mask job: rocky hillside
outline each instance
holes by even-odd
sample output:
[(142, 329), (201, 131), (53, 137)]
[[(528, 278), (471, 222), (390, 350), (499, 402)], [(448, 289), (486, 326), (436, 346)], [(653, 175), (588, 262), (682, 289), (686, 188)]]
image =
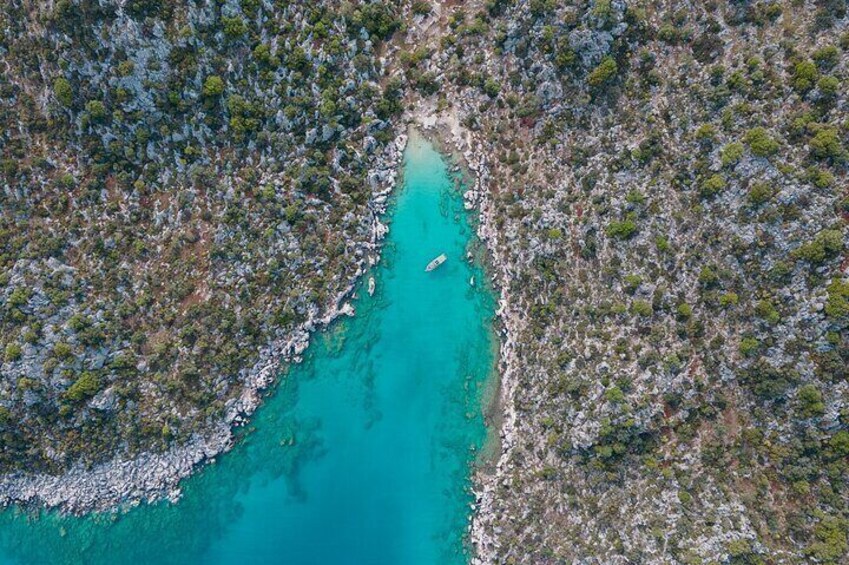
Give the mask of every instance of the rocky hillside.
[(504, 388), (507, 413), (503, 453), (496, 476), (487, 478), (474, 533), (480, 562), (529, 563), (838, 563), (847, 560), (849, 449), (849, 281), (847, 277), (847, 96), (849, 34), (845, 2), (674, 2), (646, 3), (599, 0), (571, 4), (534, 0), (527, 2), (493, 2), (452, 12), (447, 38), (413, 67), (420, 76), (435, 76), (444, 108), (451, 104), (473, 139), (469, 151), (481, 164), (490, 240), (501, 275), (509, 344)]
[(584, 1), (360, 2), (65, 0), (50, 2), (11, 1), (0, 15), (3, 188), (0, 194), (0, 427), (0, 471), (35, 470), (58, 474), (73, 464), (177, 447), (239, 413), (270, 350), (327, 315), (373, 251), (383, 190), (391, 181), (392, 140), (405, 104), (424, 122), (441, 122), (479, 176), (469, 199), (478, 205), (503, 303), (503, 450), (495, 472), (481, 476), (481, 499), (471, 533), (480, 563), (846, 563), (849, 546), (849, 265), (849, 183), (849, 17), (845, 0)]
[(11, 0), (0, 11), (0, 159), (0, 446), (0, 474), (18, 471), (59, 473), (71, 466), (177, 446), (237, 416), (256, 384), (256, 372), (300, 328), (332, 312), (373, 249), (379, 197), (392, 175), (383, 149), (394, 135), (388, 121), (400, 109), (398, 86), (383, 78), (382, 45), (400, 26), (393, 4), (265, 1), (85, 0), (33, 1)]

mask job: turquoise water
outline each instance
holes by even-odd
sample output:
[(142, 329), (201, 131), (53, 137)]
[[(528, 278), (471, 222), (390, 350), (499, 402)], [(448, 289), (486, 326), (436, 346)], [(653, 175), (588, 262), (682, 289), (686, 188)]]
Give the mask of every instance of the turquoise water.
[[(494, 305), (491, 294), (469, 280), (485, 281), (481, 271), (464, 260), (473, 235), (454, 181), (440, 155), (423, 139), (413, 134), (405, 154), (404, 181), (390, 212), (391, 227), (381, 264), (370, 274), (378, 281), (374, 297), (367, 296), (364, 280), (355, 301), (356, 317), (340, 321), (315, 337), (303, 363), (292, 368), (255, 416), (238, 446), (184, 483), (184, 497), (178, 504), (143, 505), (123, 514), (104, 514), (78, 518), (10, 509), (0, 514), (0, 563), (123, 563), (448, 564), (465, 562), (464, 539), (470, 507), (469, 469), (487, 436), (482, 414), (495, 357), (492, 324)], [(449, 260), (435, 272), (424, 273), (424, 265), (443, 251)]]

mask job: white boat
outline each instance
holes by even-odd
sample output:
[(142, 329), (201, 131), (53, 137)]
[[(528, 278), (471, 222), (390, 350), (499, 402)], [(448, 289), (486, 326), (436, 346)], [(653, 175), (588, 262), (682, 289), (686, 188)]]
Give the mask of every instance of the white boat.
[(444, 253), (434, 258), (426, 267), (424, 271), (429, 272), (434, 270), (444, 263), (447, 259), (447, 257)]
[(374, 294), (375, 288), (375, 281), (374, 277), (369, 277), (368, 282), (368, 293), (370, 296)]

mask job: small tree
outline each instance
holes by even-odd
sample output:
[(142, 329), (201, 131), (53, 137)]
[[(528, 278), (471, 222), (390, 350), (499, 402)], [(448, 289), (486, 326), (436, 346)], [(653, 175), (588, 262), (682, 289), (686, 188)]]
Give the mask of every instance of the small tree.
[(821, 159), (840, 159), (843, 155), (843, 148), (836, 128), (826, 127), (819, 130), (809, 143), (812, 155), (816, 158)]
[(773, 195), (773, 189), (768, 183), (762, 182), (755, 182), (749, 190), (748, 199), (752, 205), (756, 206), (766, 203)]
[(59, 77), (54, 80), (53, 87), (54, 96), (63, 106), (67, 107), (71, 106), (73, 99), (73, 92), (69, 81), (63, 77)]
[(773, 155), (778, 152), (780, 145), (770, 135), (767, 130), (761, 127), (755, 127), (748, 131), (744, 136), (744, 140), (753, 154), (759, 157), (768, 157)]
[(818, 77), (818, 73), (816, 65), (810, 61), (803, 61), (796, 64), (793, 70), (791, 82), (794, 89), (801, 93), (809, 92), (816, 84)]
[(822, 394), (813, 384), (808, 384), (801, 387), (797, 393), (797, 397), (799, 401), (800, 411), (803, 417), (808, 418), (822, 415), (825, 411), (825, 407)]
[(611, 237), (623, 240), (628, 239), (636, 233), (637, 229), (636, 223), (631, 218), (627, 218), (624, 220), (611, 222), (607, 227), (605, 231), (608, 236)]
[(224, 82), (218, 75), (213, 75), (206, 78), (202, 88), (202, 95), (208, 98), (220, 96), (224, 92), (225, 86)]
[(615, 61), (612, 57), (609, 56), (604, 58), (600, 64), (588, 74), (587, 81), (588, 85), (594, 88), (599, 88), (613, 81), (618, 71), (618, 67)]
[(65, 398), (71, 401), (75, 402), (92, 397), (98, 392), (100, 385), (99, 380), (95, 374), (90, 372), (83, 372), (80, 376), (68, 389), (65, 393)]
[(222, 21), (224, 34), (228, 37), (235, 39), (240, 37), (247, 32), (247, 27), (244, 21), (238, 17), (231, 17), (223, 16)]
[(101, 122), (105, 120), (107, 113), (105, 105), (100, 100), (91, 100), (85, 104), (85, 109), (92, 122)]
[(726, 188), (726, 181), (723, 175), (717, 173), (712, 175), (702, 183), (699, 192), (703, 198), (711, 198)]

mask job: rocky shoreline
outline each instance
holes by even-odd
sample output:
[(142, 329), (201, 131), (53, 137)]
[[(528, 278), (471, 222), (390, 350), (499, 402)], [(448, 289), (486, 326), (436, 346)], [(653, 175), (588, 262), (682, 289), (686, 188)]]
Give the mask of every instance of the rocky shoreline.
[[(262, 350), (258, 362), (242, 376), (246, 386), (242, 396), (228, 405), (226, 419), (208, 435), (194, 437), (190, 442), (163, 453), (146, 453), (131, 459), (120, 458), (88, 468), (78, 466), (59, 476), (43, 474), (17, 474), (0, 477), (0, 504), (7, 506), (14, 504), (55, 508), (72, 515), (130, 508), (142, 503), (165, 499), (175, 502), (181, 497), (180, 481), (235, 446), (233, 428), (245, 424), (262, 402), (262, 395), (273, 383), (282, 363), (298, 363), (309, 344), (311, 333), (327, 326), (341, 315), (353, 315), (353, 309), (347, 301), (361, 276), (379, 260), (380, 243), (389, 229), (379, 220), (386, 210), (389, 196), (398, 182), (402, 155), (407, 141), (407, 133), (402, 133), (388, 146), (380, 164), (369, 176), (379, 187), (370, 206), (373, 217), (372, 241), (362, 262), (344, 291), (338, 295), (324, 316), (312, 312), (309, 320), (285, 339), (275, 342)], [(474, 184), (464, 195), (467, 208), (479, 210), (478, 236), (487, 248), (490, 259), (490, 280), (501, 293), (497, 312), (502, 330), (498, 367), (499, 379), (498, 405), (502, 411), (498, 438), (500, 445), (499, 456), (493, 470), (479, 469), (474, 478), (475, 510), (469, 529), (469, 539), (474, 549), (473, 563), (489, 563), (493, 556), (493, 541), (485, 529), (491, 518), (493, 497), (499, 478), (508, 464), (508, 454), (515, 437), (516, 414), (511, 401), (515, 384), (514, 373), (516, 369), (515, 340), (522, 319), (510, 307), (506, 290), (510, 275), (499, 253), (498, 233), (494, 226), (494, 209), (486, 189), (489, 173), (485, 155), (477, 149), (473, 133), (461, 127), (453, 113), (436, 113), (427, 107), (410, 114), (405, 121), (410, 127), (418, 127), (445, 151), (450, 152), (474, 178)]]
[(493, 504), (496, 488), (509, 464), (509, 454), (516, 437), (516, 411), (512, 401), (516, 385), (515, 373), (517, 365), (515, 336), (520, 332), (521, 316), (511, 306), (508, 289), (511, 276), (499, 244), (499, 234), (495, 226), (495, 209), (487, 189), (490, 173), (485, 153), (479, 149), (483, 145), (471, 131), (460, 126), (459, 118), (453, 113), (437, 114), (426, 109), (415, 114), (411, 120), (425, 131), (433, 135), (443, 151), (450, 152), (474, 179), (474, 184), (464, 195), (467, 209), (477, 209), (479, 219), (477, 234), (488, 251), (489, 276), (494, 288), (500, 291), (496, 315), (500, 321), (501, 336), (498, 365), (499, 389), (493, 401), (501, 412), (498, 421), (498, 457), (493, 468), (479, 467), (474, 477), (475, 508), (468, 530), (469, 541), (473, 551), (471, 562), (476, 565), (492, 563), (495, 557), (494, 541), (486, 529), (493, 519)]
[(402, 157), (408, 137), (402, 132), (389, 144), (368, 177), (375, 190), (369, 207), (372, 216), (371, 239), (355, 274), (321, 317), (318, 310), (311, 312), (308, 320), (292, 334), (263, 348), (256, 363), (240, 375), (245, 384), (244, 393), (228, 405), (225, 419), (209, 434), (195, 437), (187, 443), (161, 453), (145, 453), (131, 459), (120, 457), (90, 468), (79, 465), (60, 475), (16, 473), (0, 477), (0, 502), (4, 507), (15, 504), (55, 508), (65, 513), (80, 514), (126, 508), (163, 499), (175, 501), (181, 497), (179, 482), (205, 464), (214, 461), (214, 457), (231, 449), (234, 445), (233, 428), (245, 423), (262, 402), (262, 395), (275, 380), (275, 376), (283, 364), (300, 362), (303, 351), (308, 347), (311, 333), (325, 327), (341, 315), (353, 315), (353, 309), (347, 301), (361, 276), (378, 261), (381, 242), (389, 229), (380, 220), (386, 209), (389, 195), (396, 185)]

